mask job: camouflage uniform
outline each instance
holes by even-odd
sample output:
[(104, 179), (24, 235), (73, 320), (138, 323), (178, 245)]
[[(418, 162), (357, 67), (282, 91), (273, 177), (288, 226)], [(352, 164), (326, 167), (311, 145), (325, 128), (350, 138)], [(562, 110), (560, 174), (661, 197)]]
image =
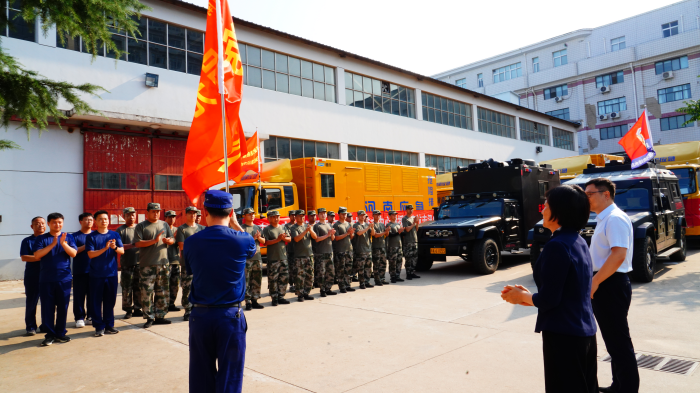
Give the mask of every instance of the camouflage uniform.
[[(417, 263), (418, 250), (417, 237), (417, 228), (415, 227), (410, 231), (405, 233), (403, 240), (403, 255), (405, 259), (405, 266), (407, 277), (410, 277), (415, 271)], [(417, 218), (414, 216), (402, 218), (402, 226), (405, 228), (414, 224)], [(412, 204), (405, 207), (413, 209)]]
[[(353, 250), (350, 236), (349, 235), (342, 239), (334, 241), (335, 270), (339, 288), (343, 289), (351, 287), (352, 279), (354, 273), (353, 268)], [(349, 232), (349, 230), (352, 226), (348, 221), (344, 222), (336, 221), (333, 226), (336, 232), (335, 236), (343, 235)], [(346, 213), (346, 208), (339, 208), (339, 213)]]
[(334, 283), (335, 275), (335, 271), (333, 259), (334, 256), (333, 253), (324, 253), (319, 255), (319, 261), (321, 268), (321, 272), (322, 276), (320, 280), (320, 286), (321, 290), (326, 291), (330, 291)]
[(296, 278), (296, 287), (301, 295), (308, 295), (313, 288), (314, 274), (313, 268), (314, 266), (314, 256), (308, 256), (304, 257), (295, 257), (295, 264), (298, 268), (298, 274)]
[[(122, 289), (122, 310), (128, 313), (133, 312), (133, 310), (141, 310), (141, 302), (139, 282), (140, 279), (138, 261), (138, 248), (134, 247), (124, 252), (120, 259), (121, 267), (121, 281), (120, 285)], [(116, 231), (120, 236), (124, 245), (134, 243), (135, 226), (130, 228), (125, 225), (121, 225)], [(123, 214), (132, 213), (137, 211), (131, 207), (124, 209)]]
[[(296, 282), (296, 278), (298, 274), (298, 268), (295, 262), (294, 253), (294, 248), (293, 241), (289, 242), (291, 243), (286, 244), (287, 258), (289, 265), (289, 283), (294, 286)], [(285, 230), (288, 234), (290, 232), (290, 228), (294, 225), (295, 221), (294, 216), (297, 214), (291, 214), (292, 213), (296, 213), (296, 210), (290, 211), (290, 222), (285, 224), (284, 227)], [(298, 288), (294, 289), (298, 291)]]
[[(176, 300), (181, 283), (181, 271), (179, 249), (177, 242), (167, 247), (170, 268), (169, 275), (169, 305), (174, 305)], [(176, 237), (177, 228), (171, 230)], [(175, 211), (169, 211), (166, 215), (171, 214), (175, 214)]]
[[(389, 272), (392, 279), (399, 277), (402, 267), (402, 243), (400, 234), (403, 232), (403, 227), (398, 223), (390, 223), (386, 224), (391, 228), (387, 240), (387, 253), (389, 268)], [(391, 210), (390, 215), (395, 212)]]
[[(187, 261), (183, 253), (182, 260), (182, 266), (180, 274), (180, 282), (182, 289), (181, 305), (185, 310), (185, 317), (189, 316), (192, 306), (189, 301), (189, 297), (193, 276), (187, 273)], [(176, 243), (179, 249), (180, 243), (184, 243), (188, 237), (206, 228), (198, 223), (193, 227), (191, 227), (186, 223), (178, 227), (176, 234)], [(186, 211), (195, 211), (199, 212), (200, 211), (193, 207), (187, 207)]]
[[(169, 275), (170, 269), (168, 261), (167, 246), (163, 241), (164, 238), (171, 238), (173, 235), (168, 224), (162, 221), (151, 222), (146, 220), (136, 225), (135, 230), (134, 242), (154, 240), (159, 232), (163, 233), (160, 241), (150, 246), (139, 249), (140, 287), (141, 300), (145, 319), (164, 318), (168, 311), (169, 291)], [(148, 210), (160, 210), (160, 204), (149, 203)]]
[[(335, 269), (333, 261), (334, 257), (332, 243), (332, 239), (329, 237), (326, 239), (316, 243), (314, 258), (315, 262), (317, 262), (319, 267), (318, 277), (319, 281), (319, 286), (322, 292), (330, 291), (334, 283), (335, 273)], [(328, 222), (322, 223), (319, 221), (314, 225), (313, 229), (319, 238), (320, 237), (326, 236), (332, 229)], [(325, 208), (318, 209), (319, 213), (325, 212)]]
[[(270, 295), (273, 300), (277, 300), (282, 299), (286, 295), (289, 278), (289, 270), (287, 258), (286, 246), (283, 240), (279, 242), (268, 246), (267, 248), (268, 284), (269, 282)], [(285, 228), (279, 224), (276, 228), (271, 225), (264, 228), (262, 234), (266, 242), (276, 240), (280, 234), (288, 232)]]
[[(371, 230), (367, 228), (372, 224), (358, 222), (353, 225), (355, 231), (355, 235), (353, 239), (354, 259), (353, 270), (353, 274), (357, 274), (360, 284), (370, 285), (370, 279), (372, 276), (371, 240)], [(366, 213), (361, 209), (357, 214), (366, 218)], [(363, 235), (358, 235), (358, 233), (366, 229), (368, 229)]]
[[(354, 261), (356, 266), (356, 271), (361, 283), (370, 284), (370, 279), (372, 276), (372, 258), (370, 253), (355, 253), (354, 257)], [(364, 280), (361, 279), (364, 277)]]
[[(260, 298), (262, 275), (262, 263), (260, 251), (260, 243), (256, 240), (257, 253), (250, 259), (246, 260), (245, 276), (246, 284), (246, 291), (245, 295), (246, 303), (250, 303), (251, 299), (255, 300)], [(252, 236), (257, 232), (262, 236), (262, 229), (258, 226), (254, 224), (252, 225), (241, 224), (242, 229)], [(251, 210), (246, 209), (243, 213), (245, 214), (254, 212)]]
[(385, 279), (385, 275), (387, 267), (387, 257), (385, 248), (372, 248), (372, 258), (374, 270), (374, 277), (375, 283), (380, 282)]

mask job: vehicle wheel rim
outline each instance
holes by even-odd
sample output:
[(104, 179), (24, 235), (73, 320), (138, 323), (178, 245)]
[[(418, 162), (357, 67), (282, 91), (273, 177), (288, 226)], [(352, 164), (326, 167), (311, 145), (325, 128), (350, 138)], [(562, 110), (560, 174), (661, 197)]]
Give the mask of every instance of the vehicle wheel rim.
[(487, 266), (491, 267), (495, 265), (497, 257), (493, 246), (489, 246), (485, 251), (485, 259)]
[(652, 272), (652, 255), (650, 247), (647, 252), (646, 257), (647, 267), (648, 271)]

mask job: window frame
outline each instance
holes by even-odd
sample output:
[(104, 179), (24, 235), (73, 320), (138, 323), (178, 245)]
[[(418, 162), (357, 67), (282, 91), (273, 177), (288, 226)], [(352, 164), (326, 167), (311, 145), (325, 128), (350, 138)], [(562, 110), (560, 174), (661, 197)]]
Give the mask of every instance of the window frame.
[(688, 55), (677, 57), (656, 62), (655, 63), (655, 74), (660, 75), (665, 72), (672, 71), (689, 68), (689, 64)]
[[(320, 173), (320, 178), (321, 198), (335, 198), (335, 190), (334, 173)], [(330, 178), (330, 183), (328, 182), (327, 178)], [(324, 178), (326, 179), (324, 183)]]
[[(421, 93), (422, 103), (421, 108), (423, 116), (422, 120), (440, 124), (447, 125), (468, 130), (473, 130), (473, 108), (471, 104), (466, 103), (437, 95), (423, 91)], [(439, 116), (440, 122), (437, 121)], [(438, 100), (441, 103), (437, 104)]]
[[(660, 128), (661, 132), (684, 128), (693, 127), (693, 122), (688, 123), (687, 125), (682, 125), (687, 121), (691, 120), (692, 116), (688, 114), (684, 114), (680, 115), (660, 118)], [(673, 128), (672, 125), (676, 125)]]
[[(416, 89), (410, 87), (379, 79), (346, 70), (345, 75), (346, 84), (345, 89), (346, 101), (345, 105), (358, 108), (410, 118), (416, 119)], [(358, 81), (361, 86), (358, 90)], [(372, 104), (370, 109), (367, 104)], [(350, 86), (347, 85), (349, 80)]]
[(542, 145), (550, 146), (549, 135), (550, 131), (548, 125), (536, 122), (526, 119), (520, 118), (519, 127), (520, 125), (520, 140), (527, 142), (534, 143)]
[[(626, 96), (600, 101), (597, 102), (597, 112), (598, 116), (607, 114), (615, 112), (619, 112), (627, 110), (626, 101)], [(618, 110), (614, 110), (616, 104), (618, 106)], [(605, 111), (601, 113), (601, 105)], [(616, 100), (619, 102), (611, 102)], [(610, 109), (612, 110), (608, 110), (608, 106)]]
[[(620, 70), (622, 71), (618, 71), (597, 76), (595, 80), (596, 82), (596, 88), (600, 88), (604, 86), (609, 86), (624, 83), (624, 71)], [(610, 82), (607, 85), (606, 82)]]
[(436, 175), (438, 175), (452, 172), (456, 172), (459, 165), (463, 167), (476, 162), (476, 160), (471, 159), (454, 157), (437, 155), (425, 154), (424, 162), (426, 167), (435, 168)]
[[(565, 120), (570, 120), (570, 108), (568, 107), (566, 108), (558, 109), (553, 111), (545, 112), (545, 114)], [(557, 114), (556, 112), (561, 112), (561, 114)]]
[[(568, 84), (565, 84), (553, 86), (548, 88), (543, 89), (543, 94), (544, 100), (552, 99), (558, 97), (563, 97), (568, 96)], [(554, 91), (554, 95), (552, 95), (552, 91)], [(561, 95), (558, 94), (561, 93)]]
[[(263, 157), (264, 162), (270, 162), (282, 159), (313, 158), (334, 159), (340, 159), (340, 146), (338, 143), (292, 138), (271, 135), (268, 140), (264, 140)], [(278, 145), (278, 140), (289, 140), (289, 148), (288, 157), (284, 155), (280, 155), (280, 148)], [(302, 157), (295, 157), (293, 154), (293, 145), (297, 141), (302, 141)], [(307, 144), (311, 143), (314, 143), (314, 156), (307, 156)], [(319, 145), (322, 145), (325, 144), (326, 156), (319, 155)], [(272, 154), (268, 154), (272, 146), (273, 141), (274, 143), (274, 158)]]
[[(657, 99), (660, 104), (668, 103), (678, 101), (687, 100), (692, 98), (691, 86), (690, 82), (686, 84), (680, 85), (659, 89), (657, 91)], [(680, 98), (677, 97), (680, 92)], [(670, 96), (672, 99), (668, 100)]]
[[(568, 56), (567, 51), (568, 47), (558, 51), (552, 52), (553, 62), (553, 67), (557, 67), (569, 64), (568, 63)], [(559, 60), (559, 64), (557, 64), (557, 60)]]
[(661, 25), (662, 31), (662, 38), (668, 38), (679, 34), (678, 20), (670, 22), (668, 22)]
[[(478, 131), (484, 133), (513, 139), (517, 139), (516, 130), (515, 117), (504, 113), (481, 107), (477, 107), (477, 111)], [(509, 122), (499, 122), (499, 119), (509, 119)]]
[(462, 88), (466, 88), (466, 78), (462, 78), (455, 81), (455, 85)]
[[(348, 160), (351, 161), (372, 163), (396, 165), (419, 166), (419, 153), (401, 151), (370, 147), (355, 145), (348, 145)], [(368, 161), (368, 152), (373, 152), (374, 161)], [(377, 152), (381, 152), (384, 158), (383, 162), (380, 163)], [(403, 164), (404, 155), (408, 155), (409, 164)], [(391, 160), (387, 159), (391, 155)]]
[[(600, 140), (608, 140), (622, 138), (629, 130), (629, 126), (625, 127), (628, 129), (624, 129), (625, 125), (615, 125), (617, 126), (604, 127), (600, 128)], [(614, 133), (611, 136), (610, 132)], [(603, 136), (605, 131), (605, 137)], [(619, 135), (617, 134), (619, 130)]]
[[(153, 191), (153, 176), (149, 173), (136, 173), (89, 171), (86, 176), (85, 189), (90, 191), (111, 190), (143, 191), (148, 192)], [(105, 174), (118, 176), (120, 184), (119, 188), (105, 188)], [(100, 174), (100, 188), (91, 187), (91, 181), (90, 176), (96, 174)], [(136, 176), (136, 188), (127, 188), (128, 182), (127, 176)], [(146, 188), (138, 188), (142, 181), (146, 182)]]
[(555, 127), (552, 128), (553, 147), (564, 149), (572, 151), (575, 151), (574, 137), (574, 133)]
[(511, 64), (493, 70), (492, 73), (493, 77), (492, 78), (494, 84), (517, 78), (522, 76), (522, 62), (519, 62)]
[(477, 86), (480, 88), (484, 87), (483, 77), (483, 73), (479, 73), (478, 75), (477, 73)]
[(622, 50), (626, 48), (626, 38), (625, 36), (621, 36), (613, 39), (612, 38), (610, 42), (611, 48), (611, 52)]
[(540, 68), (539, 57), (533, 57), (532, 59), (533, 73), (536, 73), (540, 71)]

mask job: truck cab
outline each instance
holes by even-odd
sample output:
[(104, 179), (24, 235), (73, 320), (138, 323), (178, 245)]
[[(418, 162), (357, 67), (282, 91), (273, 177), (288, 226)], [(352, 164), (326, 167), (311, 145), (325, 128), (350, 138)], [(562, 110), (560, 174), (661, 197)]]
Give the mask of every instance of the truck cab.
[(265, 218), (267, 213), (274, 210), (279, 211), (281, 217), (287, 217), (290, 210), (299, 210), (298, 195), (295, 184), (290, 182), (270, 183), (266, 182), (262, 182), (259, 187), (258, 183), (248, 184), (238, 184), (230, 187), (230, 192), (233, 197), (234, 212), (240, 217), (244, 208), (254, 208), (256, 218)]
[(445, 261), (447, 256), (458, 256), (473, 263), (474, 268), (481, 274), (493, 274), (500, 264), (500, 251), (518, 252), (522, 248), (527, 248), (526, 233), (541, 217), (541, 208), (544, 203), (544, 196), (547, 190), (560, 184), (557, 172), (548, 167), (541, 167), (531, 160), (513, 159), (507, 162), (499, 162), (491, 160), (461, 168), (453, 176), (453, 195), (447, 196), (437, 210), (434, 222), (421, 226), (418, 233), (418, 270), (423, 271), (430, 269), (435, 261)]
[[(684, 261), (686, 256), (685, 211), (677, 176), (665, 167), (652, 163), (645, 164), (636, 169), (631, 169), (630, 164), (623, 164), (617, 161), (612, 161), (602, 168), (593, 166), (566, 183), (584, 187), (589, 180), (601, 177), (610, 179), (616, 186), (615, 204), (629, 216), (633, 227), (634, 243), (631, 278), (641, 282), (652, 282), (657, 258), (669, 256), (672, 261)], [(551, 237), (550, 231), (542, 226), (541, 220), (529, 233), (528, 240), (531, 244), (531, 262), (533, 266), (539, 256), (542, 247)], [(595, 213), (591, 213), (587, 225), (580, 235), (590, 244), (597, 223)]]

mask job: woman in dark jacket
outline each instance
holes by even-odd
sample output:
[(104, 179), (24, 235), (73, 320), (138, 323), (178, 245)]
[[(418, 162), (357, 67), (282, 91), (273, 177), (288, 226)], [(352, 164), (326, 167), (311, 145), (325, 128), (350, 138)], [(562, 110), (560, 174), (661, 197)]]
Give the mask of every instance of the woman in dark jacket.
[(578, 232), (586, 226), (590, 211), (588, 199), (584, 191), (576, 185), (563, 185), (550, 190), (547, 195), (543, 216), (543, 225), (553, 233), (551, 240), (545, 245), (540, 256), (534, 266), (533, 275), (539, 292), (533, 294), (520, 285), (506, 286), (502, 293), (502, 298), (510, 303), (538, 307), (538, 314), (535, 331), (542, 334), (546, 393), (565, 392), (597, 393), (598, 389), (597, 378), (597, 367), (596, 326), (591, 304), (592, 263), (587, 244)]

